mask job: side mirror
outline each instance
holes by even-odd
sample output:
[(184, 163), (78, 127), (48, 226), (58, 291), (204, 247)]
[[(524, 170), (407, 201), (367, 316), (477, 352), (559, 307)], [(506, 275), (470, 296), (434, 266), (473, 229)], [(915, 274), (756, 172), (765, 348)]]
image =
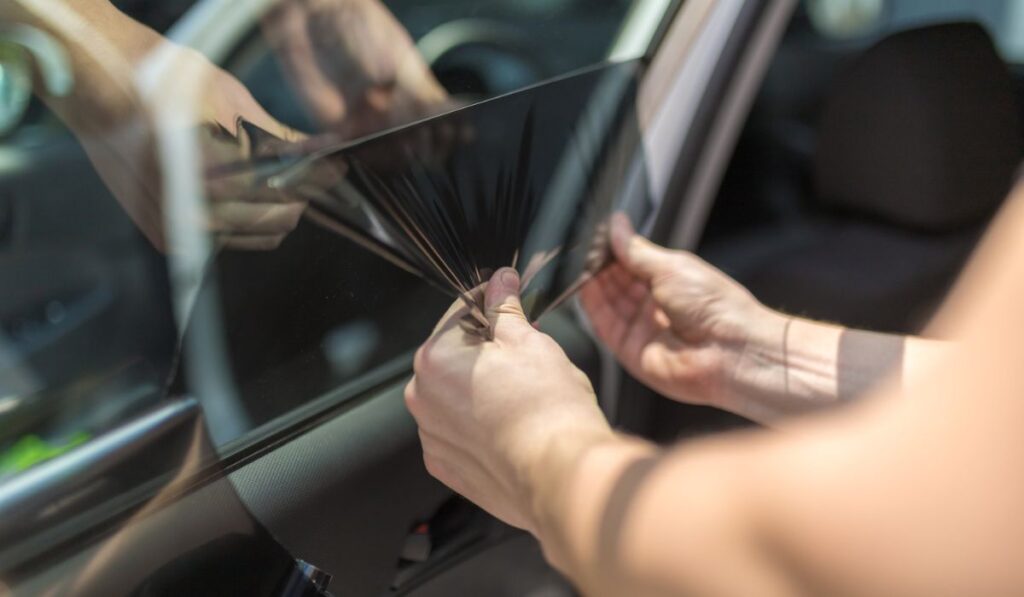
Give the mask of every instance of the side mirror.
[(21, 122), (28, 108), (32, 95), (32, 75), (29, 54), (23, 47), (10, 42), (0, 41), (0, 138), (16, 129)]

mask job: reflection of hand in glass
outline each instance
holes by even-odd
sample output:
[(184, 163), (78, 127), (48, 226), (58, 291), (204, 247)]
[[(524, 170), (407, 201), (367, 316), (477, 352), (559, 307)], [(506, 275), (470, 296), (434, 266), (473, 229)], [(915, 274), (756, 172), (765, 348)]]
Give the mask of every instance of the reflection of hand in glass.
[(340, 133), (347, 138), (353, 138), (428, 116), (444, 110), (448, 104), (447, 95), (419, 54), (410, 37), (390, 12), (377, 0), (283, 0), (264, 20), (264, 28), (282, 63), (301, 97), (320, 124)]
[[(199, 132), (203, 164), (208, 167), (251, 157), (251, 148), (237, 126), (241, 118), (281, 138), (294, 139), (298, 136), (268, 115), (239, 81), (193, 50), (176, 45), (123, 14), (105, 0), (79, 0), (73, 10), (57, 15), (34, 4), (17, 2), (0, 16), (47, 32), (67, 48), (75, 82), (72, 92), (65, 97), (40, 96), (77, 136), (101, 178), (149, 240), (162, 250), (166, 246), (162, 189), (153, 129), (154, 115), (149, 112), (137, 86), (139, 64), (157, 51), (163, 52), (170, 67), (162, 79), (158, 93), (174, 93), (197, 103), (193, 125)], [(268, 249), (277, 246), (297, 224), (305, 205), (270, 191), (254, 191), (247, 180), (232, 180), (208, 186), (209, 203), (206, 220), (195, 224), (209, 228), (225, 246), (244, 249)], [(182, 88), (199, 90), (189, 98)]]

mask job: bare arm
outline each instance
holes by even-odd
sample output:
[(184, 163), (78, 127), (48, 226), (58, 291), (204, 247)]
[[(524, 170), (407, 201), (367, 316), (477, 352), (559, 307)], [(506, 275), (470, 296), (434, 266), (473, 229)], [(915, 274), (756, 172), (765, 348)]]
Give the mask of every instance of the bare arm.
[[(67, 95), (51, 95), (43, 85), (35, 85), (38, 95), (78, 138), (101, 178), (142, 232), (159, 248), (166, 248), (160, 164), (156, 156), (154, 122), (162, 116), (154, 113), (152, 97), (193, 109), (193, 122), (182, 124), (194, 129), (206, 165), (241, 161), (251, 156), (251, 144), (243, 141), (238, 126), (240, 117), (279, 137), (296, 140), (300, 135), (277, 122), (260, 106), (240, 82), (195, 51), (173, 43), (117, 10), (108, 0), (7, 0), (0, 9), (0, 19), (46, 33), (64, 50), (74, 81)], [(207, 219), (195, 223), (214, 234), (224, 246), (242, 249), (272, 249), (298, 224), (306, 203), (270, 189), (259, 188), (243, 176), (212, 181), (207, 187)], [(139, 67), (157, 49), (166, 54), (165, 68), (148, 91), (140, 84)]]
[(1024, 473), (1020, 461), (1024, 443), (1019, 424), (1024, 418), (1024, 379), (1019, 372), (1019, 331), (1024, 328), (1024, 243), (1024, 195), (1005, 212), (943, 315), (961, 343), (907, 381), (900, 395), (891, 388), (849, 412), (806, 421), (785, 434), (750, 433), (686, 445), (664, 452), (623, 439), (553, 442), (535, 472), (537, 531), (552, 558), (592, 594), (793, 595), (883, 594), (888, 595), (1018, 594), (1024, 585), (1024, 572), (1017, 559), (1024, 545)]
[(487, 286), (484, 301), (495, 339), (486, 342), (461, 330), (457, 304), (417, 355), (415, 377), (406, 390), (406, 403), (419, 425), (427, 471), (508, 523), (530, 530), (541, 540), (546, 556), (590, 595), (908, 595), (1019, 594), (1024, 586), (1019, 554), (1024, 552), (1024, 433), (1024, 377), (1020, 373), (1020, 332), (1024, 325), (1024, 186), (1003, 213), (939, 319), (957, 343), (908, 382), (901, 390), (889, 387), (852, 408), (802, 420), (785, 434), (759, 431), (720, 437), (664, 450), (614, 433), (600, 414), (591, 386), (551, 339), (532, 328), (521, 313), (518, 276), (501, 270)]
[(734, 411), (764, 424), (779, 424), (787, 415), (811, 412), (830, 406), (863, 398), (887, 384), (896, 391), (919, 382), (935, 363), (954, 349), (953, 342), (859, 330), (803, 318), (774, 313), (770, 317), (777, 332), (773, 335), (763, 334), (745, 345), (733, 378), (735, 390), (739, 395)]
[(107, 0), (82, 0), (69, 4), (63, 0), (10, 0), (0, 16), (3, 20), (33, 27), (52, 36), (64, 49), (74, 80), (69, 94), (62, 97), (50, 96), (43, 87), (37, 87), (37, 92), (52, 110), (78, 134), (88, 134), (104, 130), (137, 113), (140, 109), (134, 86), (135, 66), (163, 40), (157, 33), (121, 13)]
[(346, 138), (355, 138), (432, 115), (454, 107), (454, 103), (432, 73), (409, 34), (380, 0), (282, 0), (263, 18), (263, 28), (298, 96), (318, 123)]
[(789, 415), (806, 413), (860, 397), (888, 379), (911, 382), (934, 357), (946, 351), (949, 343), (859, 331), (782, 314), (760, 304), (751, 294), (721, 272), (690, 253), (662, 249), (635, 234), (622, 217), (612, 224), (616, 261), (582, 291), (582, 304), (597, 334), (628, 371), (644, 383), (673, 399), (723, 408), (764, 424), (778, 425)]

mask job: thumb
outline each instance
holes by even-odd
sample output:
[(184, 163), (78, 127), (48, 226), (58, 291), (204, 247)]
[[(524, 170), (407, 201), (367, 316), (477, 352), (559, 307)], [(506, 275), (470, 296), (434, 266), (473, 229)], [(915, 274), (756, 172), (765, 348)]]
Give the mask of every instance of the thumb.
[(530, 327), (520, 302), (520, 279), (518, 273), (513, 268), (502, 268), (493, 275), (485, 290), (484, 298), (485, 314), (492, 327), (494, 337), (499, 338), (515, 329), (523, 327)]
[(635, 276), (643, 280), (649, 280), (659, 274), (674, 269), (676, 265), (674, 252), (654, 244), (642, 236), (636, 233), (628, 218), (623, 213), (613, 215), (611, 232), (612, 250), (617, 260)]

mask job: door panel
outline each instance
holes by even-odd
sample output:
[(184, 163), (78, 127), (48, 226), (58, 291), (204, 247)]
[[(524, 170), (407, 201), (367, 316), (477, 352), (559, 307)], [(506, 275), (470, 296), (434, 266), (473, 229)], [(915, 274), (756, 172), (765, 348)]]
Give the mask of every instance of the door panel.
[(398, 382), (383, 392), (365, 400), (325, 424), (233, 473), (231, 478), (256, 517), (296, 555), (335, 575), (330, 588), (338, 595), (375, 595), (389, 587), (398, 570), (398, 558), (404, 542), (417, 523), (428, 520), (451, 494), (424, 470), (415, 424), (404, 407), (402, 392), (405, 382)]
[[(426, 474), (415, 424), (405, 408), (402, 393), (406, 380), (402, 379), (387, 388), (364, 399), (327, 422), (231, 474), (238, 491), (255, 516), (296, 556), (336, 575), (330, 587), (339, 595), (376, 595), (391, 586), (399, 572), (399, 555), (415, 526), (431, 520), (452, 493)], [(503, 594), (504, 576), (479, 576), (473, 569), (481, 562), (465, 557), (508, 536), (511, 530), (488, 517), (469, 516), (462, 522), (467, 540), (458, 550), (445, 551), (444, 544), (432, 546), (437, 555), (430, 567), (438, 573), (452, 566), (463, 569), (438, 586), (447, 586), (461, 575), (471, 575), (476, 586), (490, 581), (494, 596)], [(544, 330), (552, 335), (581, 369), (595, 381), (599, 378), (599, 355), (590, 337), (581, 330), (570, 309), (561, 309), (545, 320)], [(488, 567), (515, 552), (536, 560), (537, 548), (533, 539), (513, 539), (514, 547), (498, 548), (487, 557)], [(537, 587), (559, 584), (551, 570), (534, 562), (520, 572), (519, 586), (535, 581)], [(459, 541), (463, 537), (446, 537), (447, 544)], [(442, 594), (430, 587), (424, 594)]]

